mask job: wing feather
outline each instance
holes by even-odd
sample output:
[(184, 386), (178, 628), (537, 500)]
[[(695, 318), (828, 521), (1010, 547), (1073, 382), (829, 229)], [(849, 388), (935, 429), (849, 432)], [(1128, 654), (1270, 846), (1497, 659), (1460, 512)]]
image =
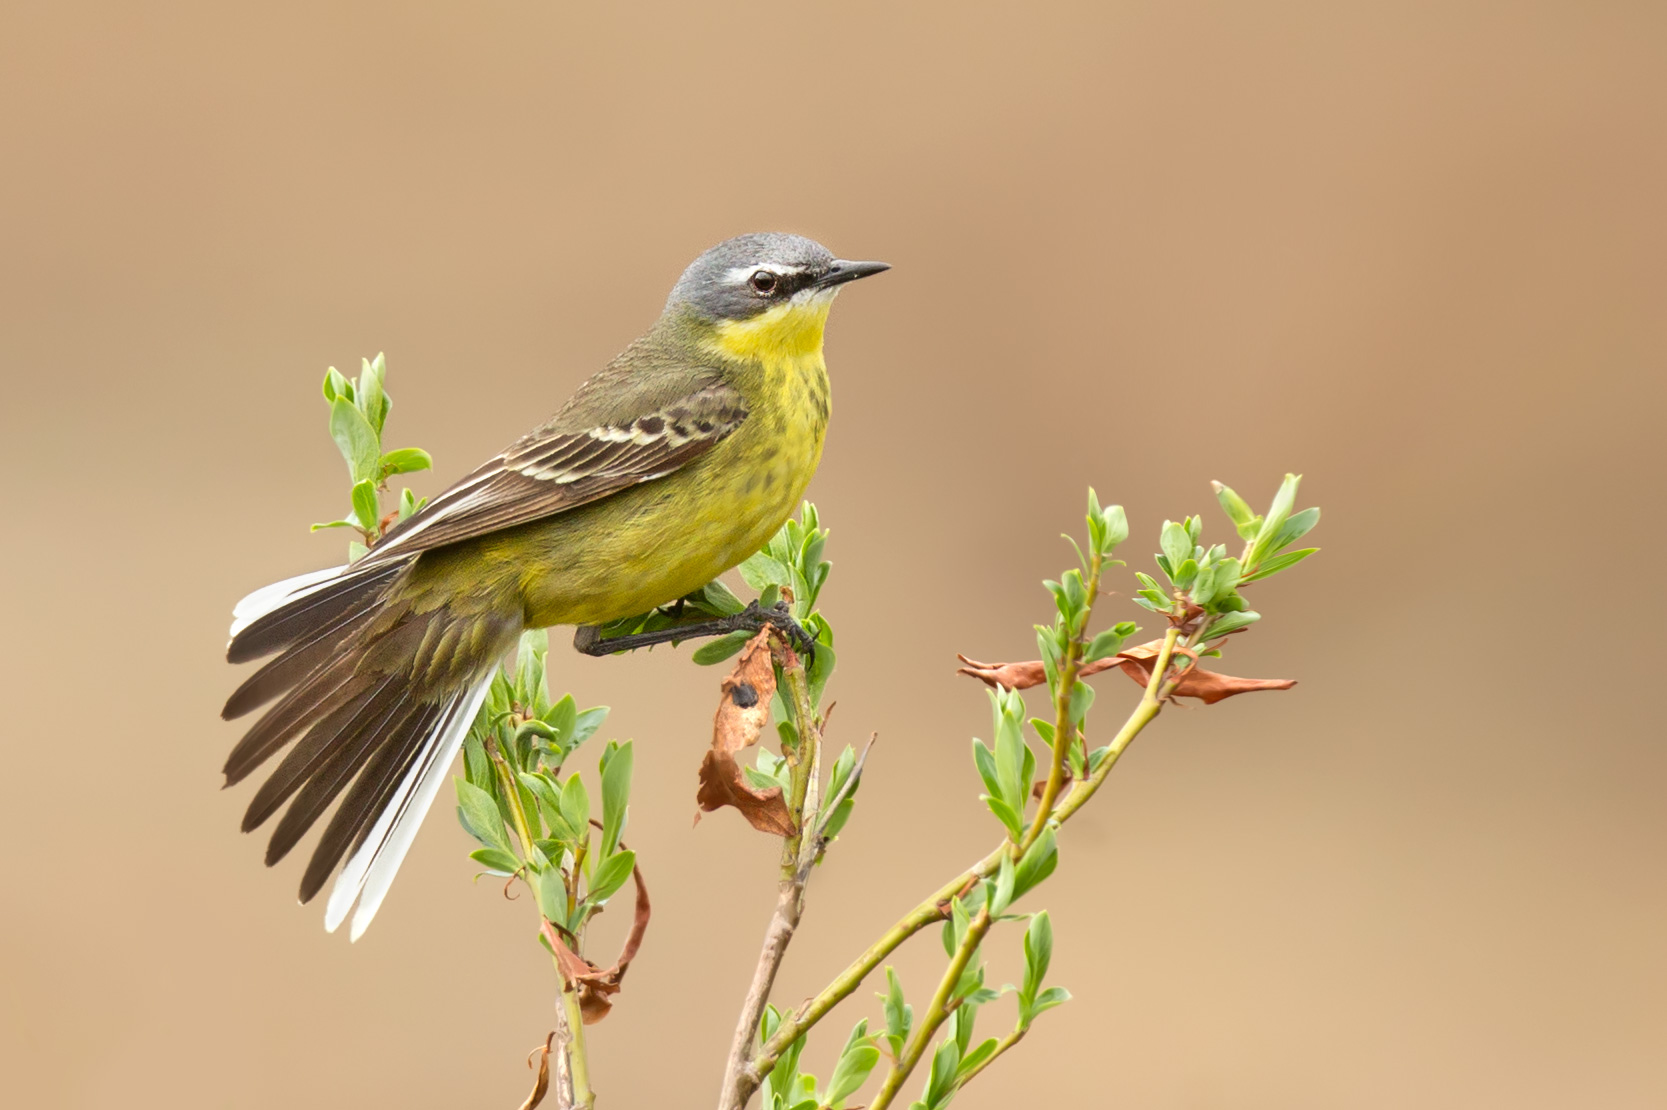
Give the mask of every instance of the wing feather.
[(434, 499), (419, 512), (396, 525), (358, 565), (362, 568), (558, 514), (637, 484), (669, 475), (712, 449), (741, 425), (748, 413), (738, 390), (719, 379), (631, 418), (618, 419), (575, 430), (559, 419), (528, 435)]

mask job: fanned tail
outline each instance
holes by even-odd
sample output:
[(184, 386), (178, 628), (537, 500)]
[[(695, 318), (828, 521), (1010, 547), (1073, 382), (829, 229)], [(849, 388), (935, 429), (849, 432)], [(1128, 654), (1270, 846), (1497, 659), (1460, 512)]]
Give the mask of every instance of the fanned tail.
[(356, 941), (377, 912), (484, 699), (492, 669), (519, 630), (518, 621), (494, 618), (488, 611), (456, 614), (445, 608), (417, 613), (396, 597), (393, 588), (414, 557), (379, 566), (337, 568), (297, 577), (254, 592), (236, 606), (227, 658), (236, 663), (277, 653), (238, 688), (222, 712), (229, 720), (274, 701), (233, 749), (224, 767), (228, 786), (246, 777), (286, 746), (290, 749), (253, 797), (242, 823), (245, 832), (257, 828), (286, 806), (265, 853), (268, 866), (284, 858), (340, 797), (300, 882), (301, 902), (314, 897), (344, 857), (350, 857), (329, 898), (326, 925), (333, 932), (357, 901), (351, 934)]

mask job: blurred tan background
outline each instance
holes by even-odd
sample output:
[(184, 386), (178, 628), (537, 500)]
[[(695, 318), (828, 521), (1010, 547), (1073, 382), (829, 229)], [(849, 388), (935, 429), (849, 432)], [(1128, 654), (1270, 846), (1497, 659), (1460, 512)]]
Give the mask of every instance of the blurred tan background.
[[(1166, 714), (1063, 840), (1063, 868), (1038, 899), (1056, 918), (1055, 978), (1076, 994), (962, 1103), (1163, 1108), (1656, 1107), (1667, 1105), (1667, 890), (1660, 685), (1661, 422), (1667, 327), (1667, 9), (1658, 4), (674, 4), (626, 9), (513, 4), (11, 4), (0, 17), (0, 453), (10, 490), (0, 560), (5, 882), (0, 887), (1, 1066), (10, 1105), (52, 1107), (504, 1106), (525, 1096), (524, 1054), (550, 1027), (553, 977), (519, 905), (471, 881), (464, 833), (438, 808), (372, 931), (353, 947), (292, 900), (300, 867), (261, 868), (262, 840), (236, 833), (249, 788), (221, 793), (217, 768), (239, 731), (216, 717), (237, 676), (221, 659), (230, 604), (253, 586), (339, 559), (341, 538), (305, 530), (345, 508), (344, 471), (326, 435), (319, 376), (385, 349), (396, 406), (389, 440), (432, 450), (431, 493), (536, 422), (652, 319), (681, 267), (707, 244), (743, 230), (789, 228), (897, 268), (843, 297), (829, 329), (837, 411), (814, 495), (835, 529), (828, 609), (841, 634), (835, 739), (881, 734), (856, 818), (817, 881), (779, 996), (796, 1003), (917, 897), (995, 840), (967, 753), (989, 710), (952, 657), (1028, 658), (1087, 485), (1127, 505), (1144, 567), (1163, 517), (1203, 510), (1221, 531), (1206, 482), (1221, 477), (1262, 503), (1288, 468), (1325, 512), (1316, 560), (1256, 592), (1266, 621), (1231, 653), (1236, 672), (1300, 677), (1296, 690)], [(605, 1107), (708, 1105), (769, 905), (772, 846), (726, 812), (690, 829), (695, 772), (720, 677), (670, 653), (593, 662), (559, 651), (557, 679), (640, 744), (633, 825), (658, 913), (618, 1009), (591, 1037)], [(836, 1013), (809, 1058), (819, 1065), (873, 1004), (866, 990)], [(918, 1000), (942, 956), (929, 935), (897, 961)], [(1017, 975), (1015, 932), (994, 940), (997, 981)], [(1135, 692), (1108, 676), (1100, 720)]]

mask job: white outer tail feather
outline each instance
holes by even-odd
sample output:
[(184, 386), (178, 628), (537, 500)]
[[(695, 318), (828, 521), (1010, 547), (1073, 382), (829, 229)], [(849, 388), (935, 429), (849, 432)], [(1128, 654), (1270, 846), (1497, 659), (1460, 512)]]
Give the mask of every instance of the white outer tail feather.
[(256, 590), (243, 598), (234, 606), (232, 623), (229, 636), (234, 638), (252, 623), (314, 587), (333, 579), (348, 568), (344, 565), (300, 575), (274, 583)]
[(335, 882), (326, 909), (325, 928), (333, 933), (345, 919), (357, 900), (349, 938), (357, 942), (375, 916), (481, 707), (493, 677), (490, 671), (476, 680), (473, 686), (456, 695), (429, 734), (412, 767), (376, 821), (363, 844), (349, 860)]

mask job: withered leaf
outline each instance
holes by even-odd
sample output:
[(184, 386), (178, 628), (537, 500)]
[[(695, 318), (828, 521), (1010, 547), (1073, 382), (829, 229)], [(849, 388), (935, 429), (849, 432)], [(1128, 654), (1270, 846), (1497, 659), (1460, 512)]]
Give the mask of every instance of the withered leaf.
[(552, 1050), (555, 1033), (551, 1032), (544, 1044), (533, 1050), (533, 1054), (529, 1054), (528, 1066), (532, 1066), (531, 1055), (538, 1054), (537, 1073), (533, 1091), (523, 1103), (519, 1110), (534, 1110), (543, 1100), (548, 1091), (549, 1083), (549, 1057)]
[(756, 743), (769, 719), (771, 701), (776, 689), (769, 644), (770, 630), (765, 629), (746, 644), (730, 674), (722, 681), (720, 703), (715, 716), (712, 743), (700, 766), (697, 802), (700, 811), (710, 812), (727, 805), (738, 809), (756, 830), (786, 837), (795, 833), (794, 823), (779, 786), (758, 791), (747, 783), (737, 754)]
[[(1250, 679), (1230, 676), (1195, 667), (1185, 672), (1173, 696), (1196, 697), (1208, 705), (1245, 692), (1289, 689), (1297, 683), (1292, 679)], [(984, 663), (958, 656), (963, 664), (956, 672), (977, 678), (989, 685), (1017, 690), (1042, 685), (1047, 679), (1041, 660), (1012, 663)], [(1152, 665), (1162, 646), (1162, 640), (1154, 640), (1084, 666), (1080, 673), (1083, 678), (1117, 666), (1142, 688), (1149, 682)]]
[(639, 867), (633, 868), (636, 898), (632, 928), (614, 965), (603, 971), (571, 950), (560, 930), (547, 920), (540, 920), (541, 931), (553, 952), (565, 986), (578, 990), (583, 1024), (596, 1024), (611, 1011), (612, 996), (620, 990), (624, 975), (639, 949), (651, 916), (651, 904)]

